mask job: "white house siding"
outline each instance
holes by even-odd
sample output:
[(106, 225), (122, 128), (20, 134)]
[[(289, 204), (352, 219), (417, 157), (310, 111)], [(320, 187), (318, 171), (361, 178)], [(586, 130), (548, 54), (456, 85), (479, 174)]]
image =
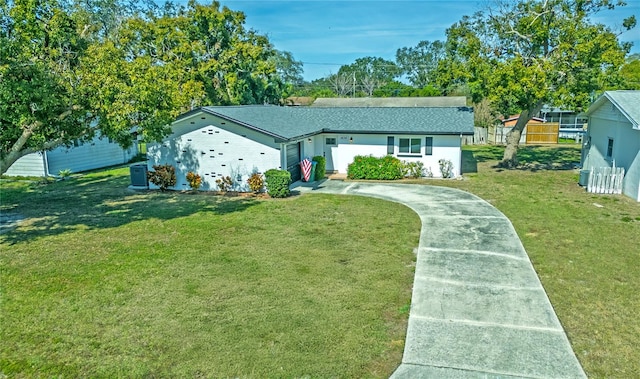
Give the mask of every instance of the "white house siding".
[(11, 165), (5, 174), (5, 175), (10, 176), (29, 176), (38, 177), (45, 176), (46, 172), (44, 162), (43, 153), (39, 152), (38, 153), (34, 153), (23, 156)]
[(70, 169), (73, 172), (80, 172), (105, 167), (126, 163), (130, 161), (137, 153), (135, 145), (125, 151), (116, 143), (112, 143), (106, 138), (101, 139), (97, 137), (91, 141), (82, 143), (80, 146), (68, 148), (64, 147), (57, 148), (47, 153), (49, 170), (52, 175), (57, 175), (60, 170)]
[(78, 146), (70, 147), (62, 146), (45, 153), (48, 161), (44, 162), (42, 153), (34, 153), (23, 157), (14, 163), (7, 172), (7, 175), (38, 176), (42, 176), (47, 174), (56, 175), (62, 170), (69, 169), (75, 173), (105, 167), (126, 163), (130, 161), (137, 153), (135, 145), (129, 149), (125, 150), (120, 147), (117, 143), (110, 143), (107, 138), (101, 139), (97, 137), (91, 141), (82, 143)]
[[(372, 155), (376, 157), (381, 157), (387, 155), (387, 137), (394, 136), (394, 156), (405, 162), (422, 161), (425, 169), (429, 168), (435, 177), (441, 177), (439, 165), (439, 159), (449, 160), (453, 163), (455, 176), (459, 176), (461, 159), (460, 136), (442, 135), (419, 135), (367, 134), (325, 134), (323, 140), (327, 136), (337, 136), (337, 146), (331, 149), (332, 156), (327, 158), (328, 171), (332, 170), (341, 173), (347, 173), (348, 165), (352, 163), (356, 155)], [(421, 156), (411, 157), (399, 153), (399, 138), (419, 138), (421, 142)], [(425, 155), (425, 137), (433, 137), (433, 148), (432, 155)]]
[[(631, 124), (617, 109), (613, 104), (607, 102), (591, 114), (589, 121), (590, 148), (582, 167), (588, 170), (594, 167), (609, 167), (613, 165), (625, 168), (625, 177), (622, 190), (624, 194), (640, 202), (640, 130), (633, 129)], [(612, 158), (606, 159), (609, 138), (614, 140)]]
[[(191, 171), (200, 174), (203, 182), (201, 189), (206, 190), (217, 190), (216, 180), (229, 175), (235, 182), (234, 190), (248, 191), (247, 179), (252, 173), (257, 172), (263, 173), (270, 169), (281, 169), (280, 156), (280, 144), (275, 142), (273, 138), (249, 129), (210, 115), (204, 115), (199, 113), (189, 118), (178, 121), (172, 127), (174, 132), (163, 143), (150, 145), (147, 152), (148, 162), (148, 169), (152, 170), (152, 165), (163, 164), (172, 164), (176, 169), (177, 182), (175, 189), (190, 189), (186, 180), (186, 174)], [(151, 183), (149, 188), (158, 188)]]

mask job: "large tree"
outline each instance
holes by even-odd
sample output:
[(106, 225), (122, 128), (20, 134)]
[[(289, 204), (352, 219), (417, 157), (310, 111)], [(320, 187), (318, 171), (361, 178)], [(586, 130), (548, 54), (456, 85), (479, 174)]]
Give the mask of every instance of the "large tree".
[(410, 83), (415, 87), (422, 88), (435, 84), (436, 78), (436, 71), (439, 61), (445, 57), (445, 43), (441, 41), (437, 40), (435, 41), (421, 41), (414, 47), (404, 47), (397, 50), (396, 55), (396, 62), (402, 74), (406, 76)]
[(340, 78), (351, 84), (355, 89), (353, 96), (357, 91), (361, 91), (368, 96), (372, 96), (374, 91), (379, 88), (390, 82), (399, 75), (399, 70), (394, 62), (389, 61), (379, 57), (364, 57), (356, 59), (354, 63), (342, 66), (338, 71), (337, 78)]
[(73, 2), (54, 0), (14, 0), (0, 4), (0, 174), (5, 172), (16, 160), (27, 154), (99, 136), (110, 137), (126, 147), (132, 143), (131, 132), (135, 131), (150, 141), (162, 139), (168, 132), (168, 124), (178, 113), (203, 104), (247, 104), (279, 101), (282, 85), (273, 58), (275, 51), (266, 37), (244, 28), (244, 14), (220, 7), (217, 2), (204, 6), (192, 1), (185, 7), (166, 6), (161, 9), (152, 4), (137, 9), (126, 6), (125, 0), (84, 0)]
[(627, 58), (625, 65), (621, 69), (621, 75), (624, 81), (622, 85), (622, 89), (635, 90), (640, 90), (640, 54), (633, 54)]
[[(619, 82), (619, 69), (630, 46), (619, 42), (616, 33), (606, 26), (593, 22), (590, 17), (601, 11), (625, 4), (621, 1), (601, 0), (524, 0), (519, 2), (497, 1), (488, 12), (480, 12), (471, 17), (466, 17), (447, 30), (447, 55), (439, 69), (441, 84), (450, 88), (465, 81), (476, 102), (487, 96), (494, 107), (502, 114), (520, 113), (517, 125), (507, 134), (507, 144), (501, 165), (513, 168), (517, 163), (517, 151), (522, 131), (530, 119), (538, 113), (544, 104), (562, 106), (571, 109), (585, 109), (592, 100), (595, 93)], [(623, 21), (624, 28), (629, 29), (635, 27), (635, 17)]]

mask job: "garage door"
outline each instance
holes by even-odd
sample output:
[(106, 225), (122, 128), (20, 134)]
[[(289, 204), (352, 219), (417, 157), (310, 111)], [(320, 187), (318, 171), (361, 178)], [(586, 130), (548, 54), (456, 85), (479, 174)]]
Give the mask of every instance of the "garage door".
[(291, 178), (293, 182), (297, 181), (301, 179), (301, 170), (299, 164), (301, 160), (300, 153), (300, 143), (296, 143), (294, 144), (290, 144), (286, 145), (287, 166), (287, 170), (291, 173)]

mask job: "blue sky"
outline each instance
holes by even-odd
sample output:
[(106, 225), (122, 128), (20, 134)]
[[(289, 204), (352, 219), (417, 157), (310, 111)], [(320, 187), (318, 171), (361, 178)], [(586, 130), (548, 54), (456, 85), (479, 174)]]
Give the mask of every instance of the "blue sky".
[[(356, 58), (368, 56), (381, 57), (394, 62), (397, 48), (416, 46), (421, 40), (444, 40), (446, 29), (462, 17), (486, 8), (490, 1), (484, 0), (344, 0), (340, 1), (300, 0), (221, 0), (221, 5), (246, 14), (246, 27), (267, 35), (277, 49), (291, 52), (296, 60), (304, 62), (304, 80), (312, 80), (337, 72), (341, 65), (353, 63)], [(634, 14), (640, 23), (640, 0), (627, 0), (628, 5), (612, 11), (602, 11), (594, 20), (613, 27), (621, 25), (623, 19)], [(621, 35), (620, 40), (634, 42), (633, 53), (640, 53), (640, 26)]]

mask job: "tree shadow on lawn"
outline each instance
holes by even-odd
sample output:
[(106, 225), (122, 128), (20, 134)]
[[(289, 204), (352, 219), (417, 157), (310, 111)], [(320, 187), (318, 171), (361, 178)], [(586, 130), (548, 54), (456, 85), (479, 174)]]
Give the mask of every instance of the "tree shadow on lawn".
[[(573, 170), (580, 162), (580, 147), (552, 145), (553, 146), (534, 145), (529, 146), (521, 146), (518, 152), (519, 165), (514, 170), (529, 171), (534, 172), (548, 170)], [(477, 172), (478, 163), (482, 162), (501, 161), (504, 153), (504, 146), (483, 146), (483, 147), (463, 151), (463, 172)], [(498, 171), (506, 170), (496, 164), (497, 165), (490, 166)]]
[(194, 194), (177, 192), (135, 191), (128, 189), (129, 177), (108, 172), (104, 172), (48, 185), (34, 184), (25, 195), (24, 187), (3, 189), (1, 207), (4, 212), (24, 216), (24, 220), (20, 226), (3, 234), (0, 239), (4, 243), (12, 244), (49, 236), (59, 235), (69, 231), (81, 229), (88, 230), (116, 228), (133, 222), (150, 219), (168, 220), (187, 216), (202, 212), (208, 212), (220, 215), (233, 212), (240, 212), (258, 203), (257, 199), (249, 197), (241, 197), (233, 198), (213, 195), (206, 193)]

